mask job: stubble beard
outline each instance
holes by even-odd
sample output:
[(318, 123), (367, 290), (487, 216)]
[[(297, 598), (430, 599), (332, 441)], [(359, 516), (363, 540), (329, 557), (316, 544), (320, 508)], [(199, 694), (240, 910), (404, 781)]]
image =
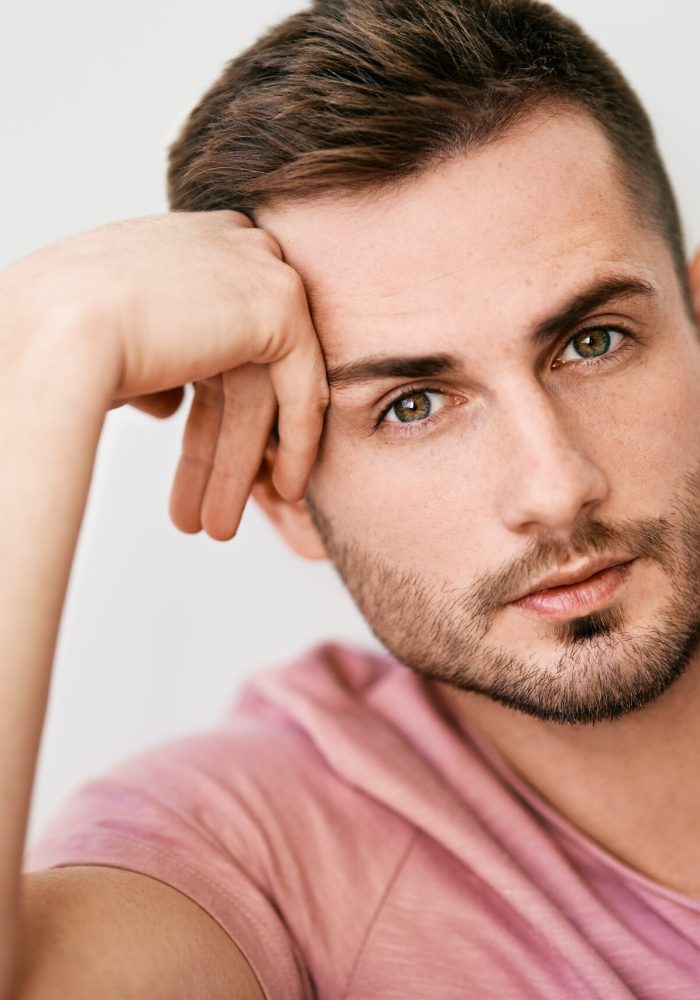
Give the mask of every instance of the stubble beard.
[(545, 627), (545, 634), (559, 648), (554, 661), (528, 654), (515, 654), (489, 643), (488, 635), (512, 583), (532, 578), (510, 567), (496, 578), (478, 578), (470, 588), (452, 588), (412, 569), (398, 568), (343, 535), (311, 497), (307, 496), (308, 508), (336, 569), (375, 635), (397, 660), (424, 677), (446, 683), (460, 690), (475, 692), (540, 720), (575, 725), (589, 725), (619, 718), (636, 711), (657, 699), (684, 673), (700, 647), (700, 463), (686, 478), (668, 517), (623, 522), (614, 528), (592, 520), (573, 530), (569, 545), (540, 539), (526, 562), (541, 572), (570, 561), (573, 553), (584, 556), (622, 550), (660, 565), (669, 580), (670, 594), (646, 624), (628, 621), (623, 600), (603, 610)]

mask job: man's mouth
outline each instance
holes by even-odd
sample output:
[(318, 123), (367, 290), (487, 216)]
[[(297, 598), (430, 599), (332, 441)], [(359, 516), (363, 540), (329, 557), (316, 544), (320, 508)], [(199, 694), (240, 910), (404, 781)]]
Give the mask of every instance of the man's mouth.
[(559, 578), (570, 581), (545, 587), (531, 592), (511, 603), (515, 607), (554, 620), (561, 620), (590, 613), (605, 607), (617, 598), (630, 576), (632, 567), (636, 558), (623, 562), (605, 566), (586, 576), (586, 569), (579, 571), (577, 580), (575, 573), (559, 574)]

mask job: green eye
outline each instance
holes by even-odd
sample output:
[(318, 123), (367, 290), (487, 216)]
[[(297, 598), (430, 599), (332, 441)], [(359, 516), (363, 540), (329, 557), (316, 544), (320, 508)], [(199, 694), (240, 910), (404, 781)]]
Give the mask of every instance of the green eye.
[(441, 400), (441, 393), (424, 390), (416, 390), (405, 394), (396, 400), (387, 411), (386, 418), (389, 422), (412, 423), (426, 419), (433, 411), (436, 406), (432, 399)]
[[(611, 348), (620, 346), (618, 342), (613, 344), (613, 337), (617, 337), (621, 342), (626, 335), (620, 331), (610, 327), (600, 327), (581, 331), (570, 339), (562, 355), (565, 362), (588, 360), (594, 361), (606, 357), (611, 353)], [(563, 357), (570, 349), (574, 354), (567, 358)]]
[(599, 329), (580, 334), (573, 338), (573, 342), (577, 351), (584, 357), (596, 356), (600, 353), (604, 353), (610, 348), (612, 341), (610, 334), (606, 329)]

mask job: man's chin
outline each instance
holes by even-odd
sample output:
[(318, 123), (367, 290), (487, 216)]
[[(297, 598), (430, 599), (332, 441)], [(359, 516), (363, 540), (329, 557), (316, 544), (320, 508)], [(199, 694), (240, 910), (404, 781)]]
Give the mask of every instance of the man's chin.
[(391, 650), (399, 660), (421, 675), (459, 690), (479, 695), (510, 709), (542, 721), (565, 725), (588, 726), (623, 718), (639, 711), (661, 698), (686, 671), (700, 650), (700, 619), (684, 630), (665, 619), (665, 627), (646, 628), (636, 636), (615, 629), (619, 619), (606, 612), (569, 622), (568, 641), (563, 644), (559, 635), (558, 649), (553, 654), (551, 643), (547, 654), (532, 650), (518, 654), (495, 648), (483, 649), (477, 665), (473, 656), (460, 656), (455, 641), (449, 657), (404, 656), (399, 648)]

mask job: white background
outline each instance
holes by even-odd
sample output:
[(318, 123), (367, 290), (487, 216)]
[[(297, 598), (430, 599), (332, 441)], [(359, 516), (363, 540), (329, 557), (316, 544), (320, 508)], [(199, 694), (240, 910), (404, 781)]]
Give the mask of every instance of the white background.
[[(215, 721), (242, 682), (256, 668), (281, 662), (323, 638), (334, 637), (365, 645), (376, 644), (332, 570), (324, 564), (306, 563), (288, 553), (254, 507), (247, 510), (240, 535), (229, 544), (179, 533), (167, 518), (167, 502), (187, 407), (165, 423), (126, 408), (108, 414), (65, 609), (32, 809), (30, 841), (62, 798), (78, 782), (146, 746)], [(73, 0), (6, 3), (0, 13), (0, 267), (55, 239), (113, 220), (165, 211), (165, 151), (186, 113), (232, 57), (268, 27), (301, 6), (292, 0), (260, 0), (253, 5), (221, 0)], [(700, 144), (698, 134), (700, 4), (681, 0), (570, 0), (556, 6), (575, 17), (618, 61), (650, 110), (679, 197), (690, 249), (700, 243)]]

